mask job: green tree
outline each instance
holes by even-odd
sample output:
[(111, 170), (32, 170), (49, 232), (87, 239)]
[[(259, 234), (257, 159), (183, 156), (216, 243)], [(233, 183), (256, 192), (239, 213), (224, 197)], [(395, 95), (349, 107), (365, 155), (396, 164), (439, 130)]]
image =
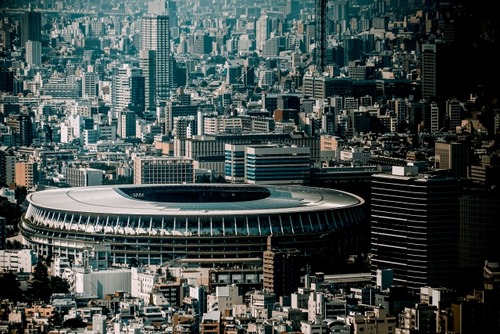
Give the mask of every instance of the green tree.
[(50, 277), (49, 289), (51, 293), (51, 294), (56, 293), (68, 293), (69, 291), (69, 286), (68, 281), (60, 277), (54, 276)]
[(130, 258), (129, 261), (129, 266), (132, 267), (138, 267), (139, 265), (139, 260), (136, 258)]
[(51, 296), (51, 292), (48, 288), (50, 282), (47, 270), (47, 266), (40, 260), (39, 260), (34, 268), (33, 277), (29, 283), (28, 294), (32, 302), (33, 301), (41, 301), (48, 302)]
[(220, 176), (217, 176), (214, 183), (227, 183), (227, 182), (223, 176), (219, 175)]
[(18, 250), (23, 249), (23, 246), (21, 242), (17, 240), (12, 240), (14, 241), (8, 240), (6, 242), (6, 249), (13, 249)]
[(21, 207), (15, 204), (11, 203), (4, 197), (0, 197), (0, 216), (5, 218), (6, 220), (6, 224), (14, 227), (14, 230), (17, 230), (18, 224), (22, 215), (22, 211)]
[(21, 204), (25, 201), (27, 194), (27, 188), (23, 186), (21, 187), (16, 187), (15, 192), (15, 196), (18, 205), (23, 205)]
[(0, 274), (0, 287), (9, 287), (4, 289), (0, 289), (0, 299), (8, 299), (12, 301), (16, 302), (22, 299), (22, 292), (20, 288), (20, 284), (17, 280), (15, 273), (11, 271)]
[(117, 177), (113, 179), (109, 179), (105, 178), (103, 181), (103, 185), (123, 184), (132, 184), (133, 182), (133, 177), (128, 177), (120, 175), (117, 176)]
[(84, 328), (86, 327), (86, 323), (85, 323), (80, 319), (75, 318), (71, 318), (64, 321), (63, 320), (62, 327), (65, 328)]
[(52, 315), (49, 319), (49, 326), (53, 327), (57, 326), (61, 327), (64, 320), (64, 316), (56, 309), (55, 309), (52, 314)]

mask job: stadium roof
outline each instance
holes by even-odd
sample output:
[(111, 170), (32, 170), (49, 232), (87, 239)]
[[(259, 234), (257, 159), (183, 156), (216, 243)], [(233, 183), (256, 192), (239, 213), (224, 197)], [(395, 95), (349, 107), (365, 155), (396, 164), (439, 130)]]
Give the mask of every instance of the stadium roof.
[(39, 191), (28, 195), (28, 200), (37, 207), (67, 212), (92, 213), (111, 215), (150, 215), (154, 216), (167, 215), (197, 215), (201, 216), (216, 215), (243, 215), (249, 213), (255, 214), (286, 213), (328, 210), (356, 206), (364, 203), (363, 199), (352, 194), (332, 189), (307, 187), (303, 186), (275, 186), (236, 184), (192, 184), (160, 185), (124, 185), (81, 187)]

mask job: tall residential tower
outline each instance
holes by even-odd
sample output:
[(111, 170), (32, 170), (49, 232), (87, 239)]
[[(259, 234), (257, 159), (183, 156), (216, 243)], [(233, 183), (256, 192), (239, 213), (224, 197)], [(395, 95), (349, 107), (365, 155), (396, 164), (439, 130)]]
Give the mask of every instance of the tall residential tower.
[[(151, 94), (155, 95), (154, 100), (156, 106), (162, 101), (168, 101), (172, 87), (173, 78), (172, 69), (172, 58), (170, 50), (170, 24), (168, 2), (164, 0), (159, 0), (148, 3), (148, 14), (144, 15), (141, 21), (141, 38), (140, 43), (141, 57), (141, 66), (144, 73), (147, 73), (146, 78), (146, 93), (147, 109), (151, 110), (155, 107), (150, 105), (151, 98)], [(153, 72), (154, 74), (154, 85), (157, 87), (152, 88)], [(149, 50), (155, 52), (147, 52), (143, 50)]]

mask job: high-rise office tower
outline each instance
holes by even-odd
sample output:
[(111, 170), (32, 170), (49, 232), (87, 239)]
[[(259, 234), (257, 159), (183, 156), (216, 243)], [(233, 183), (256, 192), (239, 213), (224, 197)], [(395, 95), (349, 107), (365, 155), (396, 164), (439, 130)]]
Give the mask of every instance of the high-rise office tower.
[(31, 117), (28, 115), (12, 115), (7, 118), (7, 126), (11, 128), (13, 131), (15, 138), (14, 144), (18, 146), (25, 146), (27, 147), (31, 145), (33, 141), (33, 126)]
[(455, 62), (449, 60), (457, 56), (459, 51), (453, 45), (441, 43), (426, 43), (422, 45), (422, 61), (421, 65), (422, 91), (422, 97), (427, 100), (444, 100), (463, 92), (464, 78), (460, 76), (460, 70), (456, 67)]
[(327, 107), (325, 107), (325, 111), (323, 115), (322, 114), (321, 132), (327, 134), (331, 135), (335, 135), (337, 131), (336, 113), (332, 105)]
[(129, 68), (129, 64), (125, 64), (120, 67), (113, 68), (113, 73), (111, 85), (111, 94), (112, 110), (116, 115), (123, 110), (128, 106), (130, 93), (129, 84), (129, 77), (127, 72)]
[(32, 41), (36, 41), (40, 42), (41, 40), (42, 23), (41, 16), (41, 12), (37, 11), (29, 10), (24, 13), (22, 17), (21, 32), (21, 47), (25, 47), (27, 42), (30, 40)]
[(458, 178), (467, 178), (469, 173), (470, 166), (469, 157), (469, 145), (466, 143), (456, 142), (450, 143), (439, 141), (435, 141), (435, 168), (440, 169), (449, 170), (452, 176)]
[(40, 67), (42, 63), (42, 52), (41, 43), (40, 41), (36, 41), (28, 40), (25, 45), (26, 47), (26, 61), (30, 66), (35, 67)]
[(271, 21), (267, 15), (262, 15), (256, 22), (256, 49), (261, 52), (264, 48), (265, 43), (268, 38), (270, 37), (271, 29)]
[(460, 267), (466, 269), (482, 269), (486, 260), (496, 261), (500, 260), (500, 244), (497, 238), (500, 232), (500, 224), (498, 224), (498, 218), (500, 214), (500, 193), (498, 188), (484, 188), (477, 187), (466, 189), (460, 199), (460, 235), (459, 239), (460, 251)]
[(449, 123), (448, 127), (450, 131), (455, 132), (457, 127), (461, 126), (461, 109), (462, 111), (461, 103), (459, 100), (455, 99), (451, 99), (446, 101), (446, 111)]
[(207, 33), (203, 31), (196, 31), (191, 35), (189, 36), (188, 43), (188, 49), (192, 54), (200, 56), (211, 53), (212, 49), (212, 37)]
[(142, 72), (139, 68), (135, 68), (130, 78), (130, 87), (131, 85), (130, 98), (129, 109), (135, 112), (141, 116), (145, 109), (145, 79), (143, 75), (142, 76)]
[(118, 126), (117, 130), (118, 134), (121, 138), (127, 138), (136, 137), (137, 133), (136, 132), (136, 123), (137, 115), (132, 111), (128, 110), (124, 110), (119, 113), (118, 120)]
[(377, 174), (372, 176), (371, 197), (371, 241), (372, 263), (372, 278), (375, 278), (377, 269), (392, 269), (394, 273), (393, 281), (395, 285), (403, 285), (416, 290), (425, 285), (452, 288), (456, 286), (458, 270), (458, 247), (459, 187), (456, 178), (436, 175), (417, 175), (416, 167), (406, 166), (404, 167), (393, 167), (393, 174)]
[(5, 22), (1, 23), (0, 24), (0, 40), (2, 41), (3, 47), (6, 50), (11, 50), (12, 46), (12, 41), (11, 37), (10, 26)]
[(297, 0), (287, 0), (285, 10), (286, 18), (291, 21), (299, 18), (300, 10), (300, 2)]
[(291, 293), (295, 292), (300, 285), (300, 269), (303, 261), (299, 250), (287, 248), (288, 249), (280, 249), (275, 238), (277, 237), (268, 236), (267, 243), (267, 249), (263, 254), (263, 288), (268, 293), (274, 293), (277, 297), (286, 296), (290, 296)]
[(427, 43), (422, 45), (422, 94), (424, 99), (429, 99), (437, 95), (436, 79), (437, 65), (437, 48), (436, 44)]
[(7, 68), (0, 68), (0, 92), (8, 92), (13, 93), (14, 91), (14, 73), (15, 73), (14, 69), (10, 68), (6, 69)]
[(97, 73), (93, 72), (87, 72), (83, 75), (82, 80), (82, 97), (93, 97), (97, 96), (97, 83), (99, 79), (99, 77)]
[(344, 64), (348, 65), (350, 61), (355, 61), (361, 58), (362, 56), (362, 51), (363, 43), (362, 39), (361, 39), (356, 36), (347, 36), (344, 40)]
[(0, 149), (0, 183), (8, 186), (12, 185), (15, 181), (15, 163), (17, 162), (17, 158), (14, 153), (13, 149), (7, 146), (2, 146)]
[(147, 111), (154, 112), (156, 108), (156, 51), (144, 49), (139, 51), (139, 57), (140, 67), (143, 73), (145, 80), (145, 106)]
[[(173, 88), (172, 58), (170, 50), (170, 26), (168, 2), (164, 0), (159, 0), (148, 3), (148, 14), (144, 15), (141, 20), (141, 29), (140, 50), (155, 50), (155, 62), (153, 65), (152, 61), (142, 62), (145, 66), (150, 66), (149, 71), (154, 67), (156, 91), (155, 100), (157, 104), (162, 101), (166, 101), (170, 98), (170, 93)], [(147, 85), (146, 89), (149, 95), (152, 91)], [(153, 56), (148, 53), (147, 58)], [(149, 79), (147, 84), (151, 84), (151, 80)], [(146, 57), (146, 52), (142, 54)]]
[(177, 1), (175, 0), (170, 0), (169, 2), (168, 0), (168, 5), (169, 23), (171, 28), (179, 27), (178, 26), (177, 7)]
[(387, 16), (382, 16), (378, 17), (374, 17), (372, 20), (372, 24), (374, 29), (382, 29), (387, 30), (389, 25), (389, 17)]
[(338, 1), (333, 1), (329, 4), (331, 8), (331, 15), (333, 19), (336, 23), (342, 23), (340, 22), (349, 20), (349, 14), (350, 2), (347, 0), (336, 0)]
[(410, 103), (409, 101), (408, 120), (408, 128), (411, 134), (416, 134), (418, 131), (419, 127), (421, 127), (422, 118), (423, 114), (423, 103), (420, 101), (411, 101)]
[(486, 261), (500, 261), (500, 244), (497, 239), (500, 234), (500, 224), (498, 224), (498, 218), (500, 215), (500, 193), (498, 188), (482, 189), (478, 188), (466, 189), (460, 199), (460, 209), (459, 250), (459, 266), (465, 282), (467, 277), (476, 278), (483, 273), (483, 269)]
[(253, 145), (244, 147), (245, 153), (245, 169), (246, 183), (259, 184), (302, 184), (306, 183), (309, 176), (309, 171), (310, 151), (309, 147), (299, 147), (275, 145)]
[(431, 133), (435, 133), (439, 131), (440, 130), (442, 125), (441, 118), (441, 114), (439, 105), (436, 103), (431, 103), (430, 108), (430, 129)]
[(396, 113), (398, 125), (403, 123), (407, 121), (408, 117), (408, 106), (407, 101), (401, 98), (399, 98), (394, 100), (394, 112)]
[(138, 112), (144, 111), (144, 79), (140, 68), (131, 66), (130, 64), (123, 64), (122, 66), (113, 69), (112, 90), (111, 88), (113, 113), (117, 114), (126, 109), (132, 110)]

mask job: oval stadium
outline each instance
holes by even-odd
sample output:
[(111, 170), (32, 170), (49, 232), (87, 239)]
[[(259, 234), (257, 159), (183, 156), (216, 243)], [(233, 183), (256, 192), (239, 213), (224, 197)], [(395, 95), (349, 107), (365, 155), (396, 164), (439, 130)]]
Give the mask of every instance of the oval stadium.
[(30, 246), (42, 256), (57, 255), (74, 258), (86, 248), (104, 244), (110, 246), (112, 262), (117, 265), (126, 265), (134, 259), (149, 265), (161, 264), (176, 258), (182, 258), (210, 266), (219, 263), (261, 258), (266, 248), (266, 238), (270, 235), (277, 239), (281, 248), (297, 248), (306, 254), (314, 250), (326, 234), (342, 247), (355, 242), (357, 231), (364, 220), (362, 209), (364, 199), (349, 193), (330, 189), (299, 186), (271, 186), (239, 184), (188, 184), (182, 185), (126, 185), (82, 187), (39, 191), (28, 195), (29, 205), (20, 227), (22, 235)]

